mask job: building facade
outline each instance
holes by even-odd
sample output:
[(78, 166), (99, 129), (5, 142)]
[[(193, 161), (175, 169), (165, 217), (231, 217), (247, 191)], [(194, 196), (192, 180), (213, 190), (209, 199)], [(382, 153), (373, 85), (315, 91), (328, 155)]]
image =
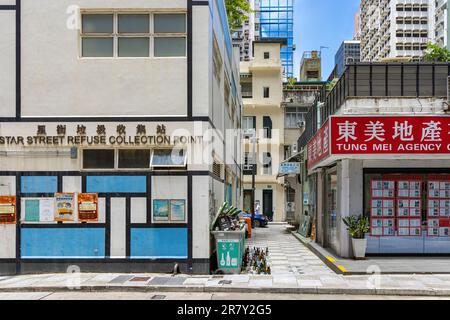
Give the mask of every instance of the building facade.
[(256, 0), (256, 18), (255, 27), (257, 28), (256, 33), (257, 35), (259, 30), (259, 40), (278, 38), (287, 39), (287, 45), (282, 48), (281, 53), (281, 58), (283, 69), (283, 79), (285, 80), (294, 75), (293, 64), (295, 46), (293, 40), (294, 7), (294, 0)]
[(284, 160), (281, 164), (279, 173), (279, 177), (284, 177), (285, 196), (286, 208), (286, 220), (294, 225), (301, 225), (304, 220), (304, 206), (302, 174), (302, 163), (304, 163), (304, 156), (298, 148), (298, 137), (302, 135), (306, 126), (307, 116), (311, 109), (314, 105), (320, 92), (325, 88), (326, 82), (310, 82), (284, 83), (283, 88), (284, 126)]
[(363, 215), (369, 218), (370, 230), (367, 234), (367, 255), (425, 255), (450, 253), (450, 134), (448, 129), (450, 124), (447, 99), (447, 78), (450, 74), (449, 63), (360, 63), (350, 65), (331, 92), (324, 97), (319, 97), (319, 101), (307, 116), (307, 126), (299, 141), (299, 149), (306, 151), (307, 182), (309, 186), (309, 208), (313, 218), (315, 232), (310, 236), (318, 243), (341, 257), (353, 257), (350, 238), (342, 217)]
[(240, 61), (248, 61), (252, 59), (253, 55), (253, 42), (255, 39), (255, 0), (246, 0), (250, 5), (252, 12), (246, 15), (248, 17), (244, 24), (237, 29), (232, 35), (233, 41), (233, 45), (239, 47), (239, 53)]
[(448, 44), (449, 34), (449, 30), (448, 26), (450, 21), (450, 17), (448, 7), (448, 0), (442, 0), (434, 2), (435, 8), (435, 28), (434, 33), (436, 45), (437, 44), (442, 47), (449, 48), (449, 42)]
[[(282, 68), (280, 56), (281, 46), (279, 41), (254, 41), (254, 59), (249, 62), (241, 62), (241, 85), (244, 110), (243, 114), (244, 148), (244, 164), (243, 168), (244, 176), (244, 210), (249, 211), (252, 207), (252, 182), (253, 164), (256, 164), (255, 187), (255, 203), (260, 206), (260, 211), (275, 221), (285, 221), (285, 208), (283, 179), (277, 179), (279, 164), (283, 160), (284, 142), (284, 115), (282, 105)], [(251, 140), (256, 134), (256, 141)], [(255, 150), (256, 160), (254, 155)]]
[(342, 43), (335, 56), (336, 75), (339, 79), (341, 77), (344, 71), (347, 64), (348, 63), (360, 62), (360, 41), (356, 40), (347, 40)]
[(423, 55), (423, 53), (429, 41), (435, 41), (435, 0), (362, 0), (360, 6), (361, 50), (361, 61), (370, 61), (374, 62), (394, 58), (409, 58), (413, 60), (419, 60)]
[(308, 82), (310, 81), (315, 82), (322, 80), (321, 57), (321, 53), (318, 51), (304, 52), (302, 58), (300, 66), (300, 82)]
[(241, 105), (238, 64), (235, 60), (223, 1), (147, 0), (120, 1), (78, 0), (1, 0), (0, 5), (0, 62), (5, 68), (0, 83), (0, 273), (62, 272), (69, 266), (78, 266), (82, 272), (170, 272), (176, 263), (184, 273), (210, 273), (210, 224), (217, 209), (226, 200), (239, 207), (241, 199), (241, 148), (238, 142), (233, 144), (223, 137), (228, 129), (237, 129), (241, 124)]

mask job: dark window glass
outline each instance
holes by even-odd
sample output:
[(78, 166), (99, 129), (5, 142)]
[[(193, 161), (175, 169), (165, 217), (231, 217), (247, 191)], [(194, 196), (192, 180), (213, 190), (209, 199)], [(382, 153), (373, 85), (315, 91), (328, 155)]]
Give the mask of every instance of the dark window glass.
[(269, 59), (270, 57), (270, 53), (268, 52), (264, 52), (264, 59)]
[(136, 149), (120, 149), (119, 152), (119, 161), (118, 168), (140, 168), (144, 169), (149, 168), (150, 160), (150, 150)]
[(151, 165), (155, 167), (182, 167), (186, 165), (186, 155), (184, 149), (155, 149), (153, 152), (152, 162)]
[(114, 154), (115, 156), (114, 150), (106, 149), (88, 149), (83, 151), (83, 169), (114, 169)]
[(264, 98), (269, 98), (269, 87), (264, 87)]

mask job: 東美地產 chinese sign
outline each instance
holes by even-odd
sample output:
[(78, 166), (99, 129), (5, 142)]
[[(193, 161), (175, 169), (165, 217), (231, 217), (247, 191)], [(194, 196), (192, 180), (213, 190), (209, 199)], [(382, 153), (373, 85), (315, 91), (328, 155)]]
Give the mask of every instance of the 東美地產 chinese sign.
[[(332, 116), (308, 143), (308, 168), (312, 167), (326, 158), (330, 155), (391, 154), (450, 154), (450, 116), (381, 116)], [(329, 144), (330, 153), (324, 148), (323, 144)]]

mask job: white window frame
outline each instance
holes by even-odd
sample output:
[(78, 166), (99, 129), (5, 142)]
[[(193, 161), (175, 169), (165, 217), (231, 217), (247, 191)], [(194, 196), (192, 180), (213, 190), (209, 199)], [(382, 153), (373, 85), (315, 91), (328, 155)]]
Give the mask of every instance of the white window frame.
[[(176, 12), (158, 11), (136, 10), (137, 11), (123, 10), (81, 10), (79, 18), (81, 22), (78, 39), (78, 57), (82, 60), (96, 60), (100, 59), (104, 60), (119, 59), (142, 59), (187, 59), (187, 12), (183, 11)], [(185, 17), (185, 33), (154, 33), (154, 16), (158, 14), (183, 14)], [(113, 38), (113, 57), (83, 57), (83, 38)], [(149, 55), (144, 57), (119, 57), (119, 38), (149, 38)], [(156, 38), (185, 38), (185, 56), (156, 57), (154, 54), (155, 52), (154, 40)], [(119, 15), (128, 15), (126, 14), (139, 15), (149, 15), (149, 33), (119, 33)], [(83, 33), (83, 15), (113, 15), (113, 33)]]

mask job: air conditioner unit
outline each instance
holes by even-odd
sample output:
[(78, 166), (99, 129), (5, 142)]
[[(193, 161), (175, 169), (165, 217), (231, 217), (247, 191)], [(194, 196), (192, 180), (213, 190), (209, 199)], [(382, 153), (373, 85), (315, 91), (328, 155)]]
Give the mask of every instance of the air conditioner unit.
[(297, 154), (298, 152), (298, 146), (296, 143), (292, 145), (291, 149), (291, 153), (293, 154)]
[(243, 133), (244, 139), (250, 139), (254, 137), (255, 135), (255, 129), (251, 128), (253, 129), (246, 129), (242, 130), (244, 131)]
[(286, 211), (289, 212), (295, 212), (295, 202), (287, 202), (286, 205)]

